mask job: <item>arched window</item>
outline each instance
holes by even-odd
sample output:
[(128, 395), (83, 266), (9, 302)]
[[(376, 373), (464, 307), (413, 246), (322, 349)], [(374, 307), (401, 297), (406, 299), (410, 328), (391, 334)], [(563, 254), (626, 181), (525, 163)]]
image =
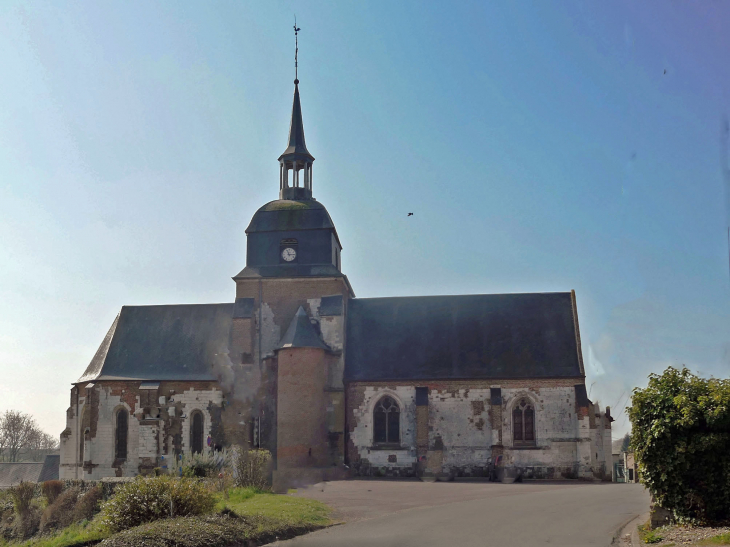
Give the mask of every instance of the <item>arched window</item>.
[(115, 442), (115, 459), (120, 460), (126, 460), (127, 456), (128, 423), (128, 413), (126, 409), (120, 409), (116, 415)]
[(400, 410), (398, 405), (393, 398), (386, 396), (381, 399), (375, 406), (373, 418), (374, 430), (374, 443), (400, 444)]
[(192, 414), (192, 421), (190, 431), (190, 444), (192, 453), (201, 453), (203, 449), (204, 421), (202, 413), (197, 411)]
[(515, 406), (512, 413), (513, 423), (513, 437), (515, 445), (535, 445), (535, 416), (534, 407), (526, 398), (522, 398)]
[(82, 465), (84, 461), (84, 450), (86, 435), (86, 431), (90, 426), (90, 418), (89, 407), (85, 404), (81, 416), (80, 432), (79, 439), (79, 461)]

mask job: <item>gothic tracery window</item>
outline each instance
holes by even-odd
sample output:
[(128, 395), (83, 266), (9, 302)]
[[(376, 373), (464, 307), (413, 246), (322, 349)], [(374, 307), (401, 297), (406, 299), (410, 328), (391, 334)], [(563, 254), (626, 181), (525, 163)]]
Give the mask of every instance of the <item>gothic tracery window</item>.
[(386, 396), (379, 400), (375, 407), (373, 416), (374, 434), (374, 442), (382, 444), (400, 444), (400, 408), (393, 398)]
[(516, 445), (535, 445), (535, 414), (533, 406), (526, 398), (522, 398), (515, 406), (512, 413), (513, 431), (513, 438)]
[(116, 415), (115, 440), (115, 459), (126, 460), (127, 456), (128, 421), (128, 412), (124, 409), (120, 409)]

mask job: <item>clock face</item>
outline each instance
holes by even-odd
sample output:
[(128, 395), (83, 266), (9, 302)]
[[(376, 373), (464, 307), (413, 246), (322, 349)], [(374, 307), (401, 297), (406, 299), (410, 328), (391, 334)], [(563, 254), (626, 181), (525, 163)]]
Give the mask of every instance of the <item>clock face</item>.
[(281, 255), (282, 257), (285, 261), (289, 262), (293, 261), (296, 257), (296, 253), (295, 249), (291, 248), (286, 248), (282, 251)]

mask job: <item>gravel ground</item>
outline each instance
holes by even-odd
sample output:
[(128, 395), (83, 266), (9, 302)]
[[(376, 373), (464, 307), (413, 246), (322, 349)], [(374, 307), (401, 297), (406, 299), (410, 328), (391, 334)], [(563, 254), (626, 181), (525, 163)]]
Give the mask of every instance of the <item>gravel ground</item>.
[(701, 540), (713, 537), (721, 534), (730, 533), (730, 527), (691, 527), (669, 526), (666, 526), (655, 529), (657, 533), (663, 536), (663, 541), (653, 544), (660, 547), (673, 544), (678, 546), (681, 545), (694, 545)]

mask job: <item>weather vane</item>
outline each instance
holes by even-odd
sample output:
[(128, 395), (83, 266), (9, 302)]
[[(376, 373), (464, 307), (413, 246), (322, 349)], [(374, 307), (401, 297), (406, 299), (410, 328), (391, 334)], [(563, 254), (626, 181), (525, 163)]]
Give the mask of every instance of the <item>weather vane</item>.
[(301, 29), (297, 27), (296, 20), (296, 14), (295, 16), (294, 30), (295, 34), (295, 84), (298, 84), (298, 33)]

